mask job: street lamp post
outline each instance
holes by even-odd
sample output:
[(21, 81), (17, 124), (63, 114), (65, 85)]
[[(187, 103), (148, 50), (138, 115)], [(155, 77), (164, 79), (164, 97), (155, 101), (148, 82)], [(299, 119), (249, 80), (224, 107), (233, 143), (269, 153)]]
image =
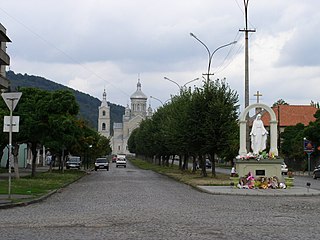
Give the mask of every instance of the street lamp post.
[(186, 86), (186, 85), (192, 82), (199, 80), (199, 78), (196, 78), (191, 80), (187, 82), (183, 85), (182, 86), (180, 85), (175, 81), (167, 77), (164, 77), (164, 79), (169, 81), (172, 82), (178, 86), (180, 93)]
[(160, 102), (162, 105), (163, 107), (164, 104), (161, 100), (153, 96), (150, 96), (150, 98), (154, 99)]
[(211, 72), (210, 71), (212, 59), (213, 55), (220, 49), (236, 43), (238, 42), (236, 41), (234, 41), (227, 44), (221, 46), (217, 48), (211, 53), (210, 49), (207, 46), (204, 42), (203, 42), (197, 37), (192, 33), (190, 33), (190, 37), (191, 36), (194, 38), (204, 46), (208, 53), (208, 66), (207, 73), (202, 75), (207, 75), (207, 82), (208, 84), (210, 79), (210, 75), (214, 75), (209, 73)]

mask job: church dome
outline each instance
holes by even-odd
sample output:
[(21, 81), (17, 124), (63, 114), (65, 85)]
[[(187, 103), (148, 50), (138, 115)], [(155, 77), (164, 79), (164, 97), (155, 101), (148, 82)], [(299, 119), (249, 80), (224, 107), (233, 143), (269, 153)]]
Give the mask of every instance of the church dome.
[(147, 97), (141, 90), (141, 84), (139, 79), (137, 85), (137, 90), (131, 95), (130, 99), (142, 99), (146, 100), (147, 98)]

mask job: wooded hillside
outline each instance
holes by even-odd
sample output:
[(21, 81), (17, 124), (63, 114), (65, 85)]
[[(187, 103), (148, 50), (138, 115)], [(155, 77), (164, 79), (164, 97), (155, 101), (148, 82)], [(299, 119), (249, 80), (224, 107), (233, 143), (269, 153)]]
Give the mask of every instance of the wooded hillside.
[[(91, 128), (97, 129), (98, 113), (98, 108), (101, 104), (101, 101), (97, 98), (93, 97), (88, 94), (84, 93), (54, 82), (39, 76), (35, 76), (26, 74), (15, 73), (12, 71), (7, 71), (7, 77), (10, 81), (12, 91), (16, 90), (19, 87), (32, 87), (50, 91), (65, 89), (69, 89), (73, 92), (80, 107), (80, 117), (86, 120)], [(123, 106), (118, 105), (108, 102), (110, 109), (111, 125), (112, 127), (114, 122), (122, 122), (122, 117), (124, 113), (125, 109)]]

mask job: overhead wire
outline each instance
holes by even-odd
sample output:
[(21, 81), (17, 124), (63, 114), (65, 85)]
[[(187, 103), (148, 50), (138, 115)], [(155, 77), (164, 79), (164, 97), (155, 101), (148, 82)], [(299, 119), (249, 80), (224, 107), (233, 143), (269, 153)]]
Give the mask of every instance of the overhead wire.
[[(229, 66), (235, 58), (236, 54), (237, 56), (238, 54), (244, 46), (242, 43), (240, 45), (239, 42), (241, 36), (239, 33), (239, 31), (237, 31), (237, 33), (235, 37), (234, 36), (234, 41), (238, 42), (232, 46), (229, 50), (227, 54), (222, 62), (217, 68), (215, 71), (215, 73), (219, 73), (221, 72)], [(237, 45), (239, 46), (235, 52), (234, 50)]]
[(17, 19), (11, 15), (6, 11), (2, 8), (0, 6), (0, 10), (6, 14), (9, 17), (22, 26), (30, 32), (35, 36), (45, 43), (53, 48), (59, 52), (67, 58), (72, 62), (80, 66), (95, 76), (99, 79), (105, 82), (117, 89), (125, 95), (127, 96), (131, 96), (129, 94), (125, 92), (120, 88), (119, 88), (110, 82), (106, 80), (99, 75), (91, 69), (86, 66), (79, 61), (68, 54), (64, 51), (57, 47), (51, 42), (44, 38), (39, 34), (34, 31), (29, 27), (25, 24)]
[[(244, 44), (242, 40), (240, 45), (239, 42), (240, 39), (241, 35), (238, 30), (237, 33), (234, 39), (234, 41), (237, 41), (237, 43), (229, 49), (229, 51), (222, 62), (217, 68), (215, 72), (216, 73), (220, 73), (226, 69), (232, 62), (233, 61), (235, 56), (239, 54), (244, 48)], [(243, 9), (240, 5), (238, 1), (239, 0), (234, 0), (236, 4), (242, 13), (244, 16), (245, 14)], [(251, 21), (249, 19), (249, 23), (251, 27), (255, 28)], [(236, 51), (232, 51), (235, 49), (236, 45), (238, 45), (239, 46), (237, 50)], [(250, 39), (252, 36), (252, 34), (250, 34), (249, 37)], [(228, 62), (226, 61), (229, 60)]]

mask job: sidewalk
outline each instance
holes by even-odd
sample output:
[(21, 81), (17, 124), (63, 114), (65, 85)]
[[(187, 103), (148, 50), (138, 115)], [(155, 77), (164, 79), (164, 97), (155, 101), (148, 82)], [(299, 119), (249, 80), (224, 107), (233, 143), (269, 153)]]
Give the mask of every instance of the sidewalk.
[(216, 195), (230, 195), (251, 196), (320, 196), (320, 191), (318, 190), (313, 189), (309, 189), (306, 187), (293, 187), (286, 189), (239, 189), (234, 187), (228, 186), (197, 186), (198, 189), (205, 192)]

